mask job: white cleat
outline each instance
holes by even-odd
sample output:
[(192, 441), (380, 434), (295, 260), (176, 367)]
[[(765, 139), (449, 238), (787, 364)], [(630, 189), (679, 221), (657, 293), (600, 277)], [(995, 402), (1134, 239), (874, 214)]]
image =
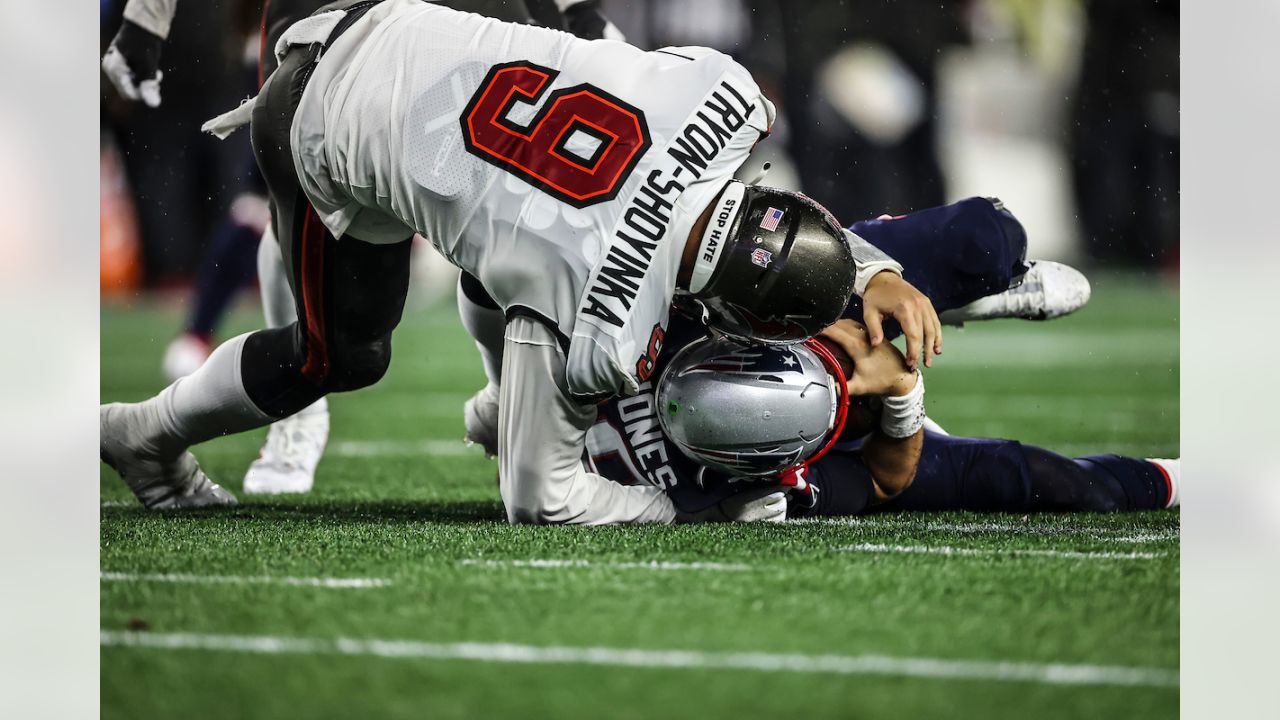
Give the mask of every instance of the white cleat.
[(212, 352), (213, 346), (207, 339), (190, 333), (181, 333), (166, 348), (162, 363), (162, 369), (167, 381), (171, 383), (193, 373), (202, 366)]
[(200, 468), (194, 456), (188, 450), (171, 459), (163, 459), (145, 447), (138, 429), (137, 418), (133, 417), (132, 406), (115, 403), (100, 407), (100, 455), (102, 460), (117, 471), (145, 508), (152, 509), (178, 509), (236, 505), (238, 500), (233, 495), (209, 479)]
[(1049, 261), (1032, 261), (1022, 281), (1017, 287), (979, 299), (963, 307), (946, 311), (939, 316), (945, 324), (958, 325), (968, 321), (977, 321), (1004, 318), (1019, 318), (1031, 320), (1049, 320), (1067, 315), (1083, 307), (1091, 298), (1091, 285), (1083, 273), (1067, 265)]
[(1146, 460), (1156, 466), (1162, 472), (1168, 484), (1168, 499), (1165, 508), (1180, 507), (1180, 458), (1173, 459), (1149, 458)]
[(498, 452), (499, 386), (490, 383), (464, 403), (464, 425), (465, 429), (464, 440), (468, 445), (479, 444), (484, 450), (487, 457), (496, 457)]
[(329, 433), (329, 416), (326, 399), (322, 399), (294, 415), (276, 422), (270, 428), (266, 442), (258, 457), (251, 465), (245, 475), (243, 489), (247, 494), (265, 494), (305, 493), (310, 491), (314, 484), (316, 469), (325, 449)]

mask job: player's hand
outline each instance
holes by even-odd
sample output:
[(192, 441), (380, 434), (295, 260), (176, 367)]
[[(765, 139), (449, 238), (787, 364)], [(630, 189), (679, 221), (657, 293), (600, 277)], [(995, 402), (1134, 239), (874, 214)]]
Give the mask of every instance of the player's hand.
[(872, 347), (878, 346), (884, 341), (883, 322), (890, 318), (897, 320), (905, 335), (907, 346), (907, 363), (912, 370), (918, 369), (918, 361), (923, 350), (926, 367), (932, 367), (933, 356), (942, 352), (941, 323), (929, 299), (895, 273), (889, 272), (879, 272), (868, 283), (863, 298), (864, 311), (863, 315)]
[(718, 506), (730, 522), (781, 522), (785, 520), (787, 507), (787, 491), (772, 485), (743, 491), (721, 501)]
[(786, 518), (788, 488), (771, 485), (749, 487), (700, 512), (681, 515), (681, 521), (688, 522), (783, 522)]
[(872, 347), (868, 329), (858, 322), (848, 319), (843, 319), (821, 331), (820, 336), (837, 344), (853, 360), (853, 373), (846, 379), (849, 396), (899, 396), (907, 394), (915, 386), (916, 374), (908, 365), (906, 358), (890, 343), (882, 343), (877, 347)]
[(163, 40), (158, 36), (125, 19), (102, 59), (101, 67), (106, 76), (121, 95), (128, 99), (142, 102), (153, 109), (161, 104), (160, 85), (163, 75), (158, 66)]

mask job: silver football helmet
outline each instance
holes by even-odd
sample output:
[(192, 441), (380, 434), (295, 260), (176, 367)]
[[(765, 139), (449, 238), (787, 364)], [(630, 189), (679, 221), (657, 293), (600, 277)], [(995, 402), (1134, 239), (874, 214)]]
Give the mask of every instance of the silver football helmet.
[(773, 475), (805, 463), (831, 446), (842, 427), (848, 404), (843, 372), (827, 350), (815, 342), (793, 345), (745, 345), (721, 336), (693, 342), (674, 356), (658, 382), (656, 399), (660, 424), (667, 438), (694, 462), (738, 476)]

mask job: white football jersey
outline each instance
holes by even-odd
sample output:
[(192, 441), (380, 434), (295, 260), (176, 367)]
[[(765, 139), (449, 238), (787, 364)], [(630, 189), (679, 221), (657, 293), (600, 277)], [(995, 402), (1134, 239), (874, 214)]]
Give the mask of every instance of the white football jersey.
[(588, 41), (551, 29), (506, 23), (413, 0), (387, 0), (370, 11), (335, 41), (314, 69), (291, 130), (295, 161), (305, 192), (332, 233), (371, 242), (396, 242), (419, 232), (456, 265), (478, 277), (504, 310), (520, 308), (552, 321), (568, 344), (567, 374), (574, 395), (635, 394), (661, 344), (684, 242), (697, 218), (769, 129), (774, 111), (748, 73), (728, 56), (703, 48), (671, 48), (647, 53), (619, 41)]

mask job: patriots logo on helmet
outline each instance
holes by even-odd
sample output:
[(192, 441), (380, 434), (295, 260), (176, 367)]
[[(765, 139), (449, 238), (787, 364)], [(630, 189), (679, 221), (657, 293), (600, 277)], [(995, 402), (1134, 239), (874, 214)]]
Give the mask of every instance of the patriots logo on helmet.
[(681, 374), (696, 372), (709, 372), (729, 374), (742, 374), (781, 373), (799, 369), (800, 363), (793, 349), (785, 346), (772, 347), (764, 346), (748, 347), (744, 346), (730, 352), (711, 357), (682, 370)]

